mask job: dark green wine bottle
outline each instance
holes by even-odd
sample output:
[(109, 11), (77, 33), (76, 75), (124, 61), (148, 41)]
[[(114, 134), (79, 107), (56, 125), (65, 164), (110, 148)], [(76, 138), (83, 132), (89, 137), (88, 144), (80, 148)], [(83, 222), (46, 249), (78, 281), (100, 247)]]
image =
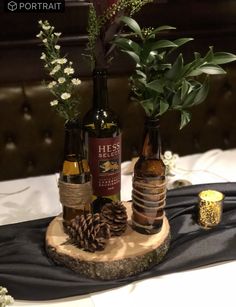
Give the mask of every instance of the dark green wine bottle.
[(93, 199), (92, 210), (95, 212), (99, 212), (104, 204), (112, 201), (116, 201), (120, 199), (121, 175), (121, 135), (117, 117), (109, 107), (108, 101), (107, 78), (107, 69), (96, 69), (93, 73), (93, 105), (91, 110), (85, 115), (83, 124), (84, 128), (85, 143), (85, 147), (87, 151), (87, 157), (92, 177)]

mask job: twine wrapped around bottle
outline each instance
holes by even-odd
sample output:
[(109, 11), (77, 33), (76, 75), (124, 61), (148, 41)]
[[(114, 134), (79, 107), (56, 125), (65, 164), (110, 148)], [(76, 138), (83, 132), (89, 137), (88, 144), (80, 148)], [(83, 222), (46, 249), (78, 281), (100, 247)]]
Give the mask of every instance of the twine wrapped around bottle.
[(132, 205), (133, 212), (132, 219), (132, 223), (135, 229), (142, 233), (151, 234), (159, 232), (161, 228), (165, 214), (164, 209), (166, 202), (166, 184), (165, 179), (159, 178), (142, 178), (134, 176), (133, 180), (132, 201)]
[(61, 180), (59, 180), (58, 187), (59, 187), (59, 191), (60, 201), (62, 204), (64, 206), (72, 208), (83, 207), (92, 202), (92, 188), (91, 183), (90, 181), (85, 183), (81, 184), (68, 183)]

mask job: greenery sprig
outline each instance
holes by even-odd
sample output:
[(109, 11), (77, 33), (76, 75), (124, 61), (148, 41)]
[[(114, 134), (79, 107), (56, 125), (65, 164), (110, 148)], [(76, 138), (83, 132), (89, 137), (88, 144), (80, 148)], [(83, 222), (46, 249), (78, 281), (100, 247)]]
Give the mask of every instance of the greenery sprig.
[[(226, 73), (220, 65), (231, 62), (236, 60), (236, 55), (225, 52), (213, 52), (213, 47), (210, 47), (208, 52), (203, 56), (199, 53), (195, 52), (193, 61), (186, 63), (183, 57), (182, 53), (177, 54), (173, 60), (173, 52), (183, 45), (193, 40), (192, 38), (179, 38), (172, 41), (165, 39), (159, 39), (158, 36), (161, 32), (175, 29), (176, 28), (166, 25), (154, 29), (150, 28), (141, 29), (138, 23), (134, 19), (124, 16), (119, 19), (128, 26), (131, 31), (130, 36), (126, 34), (115, 39), (114, 44), (131, 57), (135, 63), (135, 70), (130, 79), (134, 97), (141, 105), (148, 116), (157, 117), (169, 110), (178, 110), (181, 114), (181, 119), (180, 128), (182, 128), (191, 120), (190, 108), (201, 103), (206, 99), (209, 89), (209, 75), (222, 74)], [(198, 78), (200, 75), (204, 75), (203, 79)]]
[(42, 52), (41, 59), (44, 63), (44, 67), (48, 73), (52, 80), (47, 86), (56, 99), (50, 102), (51, 106), (66, 120), (72, 119), (78, 116), (78, 108), (80, 100), (79, 96), (76, 92), (76, 87), (81, 84), (81, 80), (73, 77), (74, 72), (73, 63), (66, 58), (66, 56), (61, 56), (60, 51), (60, 45), (58, 44), (58, 40), (61, 35), (62, 34), (54, 31), (54, 27), (50, 25), (48, 21), (43, 21), (39, 20), (40, 33), (36, 36), (42, 41), (44, 48), (44, 52)]
[(1, 287), (0, 285), (0, 307), (5, 307), (9, 305), (12, 305), (14, 302), (14, 300), (12, 296), (8, 295), (8, 291), (5, 287)]
[(113, 58), (112, 53), (114, 49), (114, 45), (112, 43), (114, 36), (120, 33), (122, 23), (119, 17), (124, 16), (122, 15), (132, 16), (140, 10), (145, 5), (154, 1), (155, 0), (106, 0), (102, 1), (92, 0), (89, 11), (88, 26), (88, 37), (87, 52), (86, 54), (89, 58), (91, 64), (91, 68), (99, 67), (106, 68), (110, 63)]

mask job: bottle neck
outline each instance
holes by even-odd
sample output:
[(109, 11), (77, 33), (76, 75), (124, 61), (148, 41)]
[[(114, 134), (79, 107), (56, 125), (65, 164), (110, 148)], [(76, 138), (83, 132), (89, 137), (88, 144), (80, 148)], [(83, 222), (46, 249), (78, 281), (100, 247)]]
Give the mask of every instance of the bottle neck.
[(93, 72), (93, 107), (96, 109), (104, 109), (102, 110), (108, 109), (108, 99), (107, 80), (107, 70), (105, 69), (95, 69)]
[(148, 117), (145, 123), (144, 138), (142, 150), (142, 156), (146, 159), (161, 159), (161, 144), (160, 129), (159, 118), (154, 118)]
[(81, 137), (81, 133), (80, 124), (77, 120), (69, 120), (65, 125), (65, 134), (64, 155), (64, 160), (73, 161), (79, 161), (83, 159), (84, 157), (83, 145)]

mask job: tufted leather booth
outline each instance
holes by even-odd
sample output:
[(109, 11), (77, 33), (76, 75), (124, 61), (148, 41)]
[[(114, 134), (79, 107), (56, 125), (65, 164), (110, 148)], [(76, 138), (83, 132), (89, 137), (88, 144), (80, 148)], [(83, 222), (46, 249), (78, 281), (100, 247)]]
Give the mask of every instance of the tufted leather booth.
[[(61, 42), (62, 47), (74, 62), (76, 66), (76, 72), (83, 80), (80, 90), (83, 100), (81, 107), (81, 117), (91, 106), (92, 88), (88, 66), (81, 56), (86, 40), (86, 18), (87, 6), (85, 1), (67, 1), (67, 8), (65, 14), (43, 16), (39, 14), (18, 15), (13, 13), (9, 14), (0, 11), (0, 28), (6, 30), (0, 33), (0, 180), (10, 179), (52, 173), (58, 171), (61, 163), (63, 148), (63, 121), (50, 107), (49, 102), (52, 98), (48, 90), (42, 85), (41, 80), (48, 78), (44, 74), (39, 60), (41, 49), (34, 37), (37, 32), (37, 20), (47, 18), (56, 26), (58, 31), (62, 31), (65, 38)], [(163, 149), (169, 149), (182, 155), (200, 152), (213, 148), (219, 148), (226, 149), (236, 147), (236, 64), (226, 66), (227, 75), (217, 76), (211, 79), (211, 90), (206, 102), (192, 110), (193, 116), (191, 123), (184, 129), (179, 132), (179, 113), (171, 113), (164, 115), (161, 121), (161, 126)], [(235, 39), (236, 35), (236, 6), (235, 1), (224, 1), (224, 5), (219, 1), (186, 1), (176, 0), (174, 1), (161, 1), (146, 8), (138, 17), (143, 24), (153, 25), (166, 24), (176, 25), (178, 29), (176, 36), (192, 36), (196, 38), (193, 44), (182, 51), (189, 58), (193, 50), (206, 51), (209, 45), (214, 45), (217, 50), (222, 50), (236, 53)], [(123, 146), (122, 159), (126, 160), (138, 154), (141, 143), (141, 136), (143, 127), (144, 113), (137, 103), (131, 102), (128, 77), (133, 67), (128, 58), (123, 55), (118, 55), (110, 70), (109, 89), (110, 105), (119, 115), (123, 135), (122, 140)], [(172, 34), (167, 33), (168, 37), (173, 38)]]

